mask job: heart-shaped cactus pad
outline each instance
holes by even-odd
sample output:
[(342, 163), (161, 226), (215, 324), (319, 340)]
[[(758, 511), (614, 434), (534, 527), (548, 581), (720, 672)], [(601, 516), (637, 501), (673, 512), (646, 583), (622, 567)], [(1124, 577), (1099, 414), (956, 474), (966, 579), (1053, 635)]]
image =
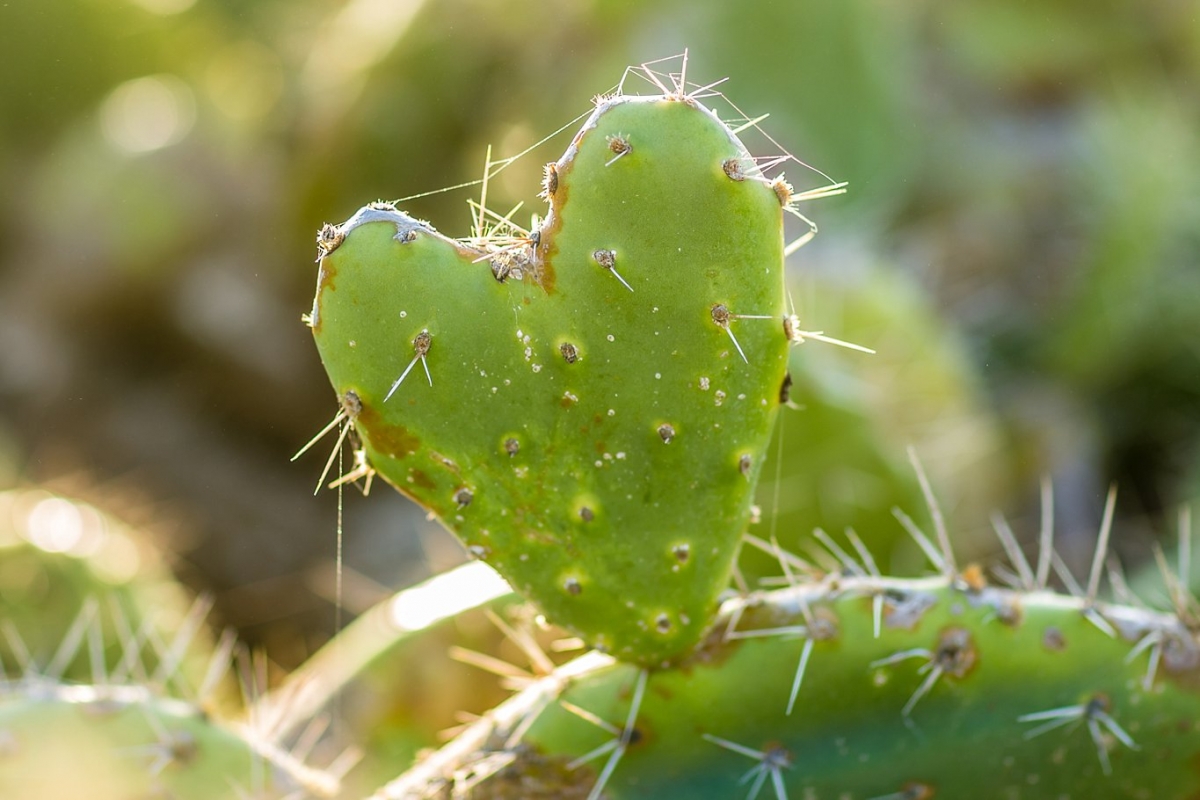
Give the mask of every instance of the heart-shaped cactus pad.
[(767, 178), (731, 129), (691, 94), (669, 92), (658, 96), (603, 96), (560, 160), (547, 166), (543, 190), (550, 211), (530, 234), (498, 244), (451, 240), (389, 204), (375, 203), (320, 235), (319, 281), (310, 323), (343, 412), (361, 440), (362, 469), (371, 469), (428, 510), (554, 621), (619, 658), (656, 667), (690, 652), (709, 627), (752, 513), (753, 491), (785, 383), (789, 325), (785, 306), (782, 208), (790, 197), (786, 182)]

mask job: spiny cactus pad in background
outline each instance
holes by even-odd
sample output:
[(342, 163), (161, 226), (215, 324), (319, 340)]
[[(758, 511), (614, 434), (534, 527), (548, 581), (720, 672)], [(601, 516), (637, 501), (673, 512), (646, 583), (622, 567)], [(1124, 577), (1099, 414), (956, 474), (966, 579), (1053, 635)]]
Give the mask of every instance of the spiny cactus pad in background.
[[(142, 663), (150, 675), (165, 669), (176, 680), (200, 681), (215, 643), (200, 622), (211, 601), (192, 604), (188, 592), (171, 577), (164, 555), (144, 533), (84, 502), (38, 489), (17, 489), (0, 492), (0, 622), (10, 633), (0, 638), (0, 662), (23, 671), (39, 670), (57, 680), (92, 680), (98, 655), (76, 653), (73, 658), (63, 658), (71, 649), (63, 644), (108, 620), (115, 630), (129, 632), (125, 638), (142, 637)], [(119, 674), (129, 655), (121, 636), (104, 637), (102, 659), (111, 674)], [(150, 642), (170, 642), (182, 633), (193, 638), (183, 661), (164, 664), (165, 653), (154, 653)]]
[(647, 97), (619, 94), (603, 97), (562, 158), (547, 167), (544, 193), (551, 206), (543, 226), (504, 247), (458, 243), (385, 203), (366, 207), (345, 224), (322, 231), (319, 286), (310, 321), (323, 361), (371, 469), (427, 508), (556, 622), (622, 659), (655, 666), (689, 652), (708, 628), (751, 514), (753, 491), (784, 384), (790, 330), (783, 285), (783, 209), (792, 197), (785, 181), (766, 177), (732, 130), (685, 90), (681, 76), (674, 91)]
[[(253, 717), (244, 723), (221, 722), (221, 713), (244, 704), (229, 697), (231, 663), (238, 660), (245, 694), (254, 699), (266, 664), (235, 656), (236, 643), (228, 631), (214, 647), (202, 625), (210, 603), (200, 598), (177, 620), (165, 599), (184, 594), (182, 586), (156, 592), (160, 605), (153, 610), (148, 603), (125, 605), (127, 597), (94, 581), (70, 625), (59, 619), (62, 608), (56, 603), (32, 603), (19, 615), (0, 610), (0, 623), (9, 651), (0, 658), (0, 794), (6, 800), (40, 800), (83, 797), (95, 800), (171, 797), (179, 800), (224, 797), (264, 800), (336, 797), (343, 771), (353, 765), (353, 751), (323, 771), (303, 765), (312, 741), (290, 752), (266, 719)], [(29, 640), (40, 645), (47, 640), (47, 629), (58, 634), (58, 642), (49, 654), (32, 653), (23, 630), (34, 631)], [(42, 541), (36, 512), (28, 522), (33, 541)], [(155, 564), (143, 562), (147, 581), (161, 578)], [(4, 567), (25, 565), (22, 559), (10, 562), (11, 550), (2, 553)], [(171, 631), (162, 630), (154, 612), (162, 613)], [(144, 613), (142, 617), (130, 616), (128, 608)]]
[(897, 579), (841, 575), (728, 602), (705, 644), (673, 669), (650, 671), (590, 653), (514, 697), (456, 740), (375, 795), (375, 799), (427, 797), (734, 798), (845, 798), (849, 800), (927, 800), (931, 798), (1146, 798), (1184, 800), (1200, 792), (1200, 692), (1200, 643), (1194, 623), (1180, 616), (1054, 594), (1035, 585), (1015, 591), (984, 586), (973, 569), (962, 578)]
[[(463, 714), (478, 715), (502, 701), (507, 692), (490, 680), (481, 680), (480, 664), (492, 665), (494, 658), (519, 658), (518, 646), (503, 637), (514, 629), (501, 619), (528, 619), (536, 613), (532, 605), (515, 594), (496, 572), (480, 561), (466, 563), (403, 591), (370, 609), (341, 631), (274, 690), (258, 699), (244, 716), (248, 720), (268, 720), (275, 741), (291, 741), (302, 734), (314, 719), (337, 717), (322, 747), (335, 752), (353, 748), (362, 757), (342, 782), (343, 798), (364, 797), (414, 760), (419, 752), (445, 742), (443, 732), (461, 724)], [(538, 638), (545, 648), (558, 630), (545, 626)]]
[(159, 697), (139, 686), (71, 686), (33, 683), (5, 691), (0, 697), (0, 795), (8, 800), (46, 800), (50, 798), (88, 798), (92, 800), (129, 800), (133, 798), (170, 797), (179, 800), (209, 800), (220, 797), (243, 797), (249, 800), (270, 800), (287, 797), (333, 798), (338, 793), (337, 777), (306, 768), (296, 759), (247, 733), (216, 722), (198, 708), (181, 700)]

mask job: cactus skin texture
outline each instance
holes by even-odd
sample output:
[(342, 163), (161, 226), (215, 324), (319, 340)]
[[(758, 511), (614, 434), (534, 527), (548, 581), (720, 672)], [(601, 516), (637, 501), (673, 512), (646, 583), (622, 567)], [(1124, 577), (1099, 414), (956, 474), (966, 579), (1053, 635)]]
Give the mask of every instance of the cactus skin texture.
[[(590, 653), (510, 700), (445, 748), (375, 795), (376, 800), (417, 797), (507, 798), (529, 779), (545, 797), (682, 798), (788, 797), (851, 800), (915, 800), (919, 798), (1192, 798), (1200, 791), (1200, 645), (1195, 634), (1174, 615), (1090, 602), (1043, 591), (1021, 592), (966, 584), (946, 577), (915, 579), (831, 576), (824, 580), (729, 601), (708, 640), (689, 659), (668, 670), (648, 671)], [(791, 714), (787, 711), (799, 664), (805, 665)], [(1159, 644), (1130, 655), (1147, 635)], [(596, 777), (607, 772), (601, 795)]]
[(685, 656), (706, 632), (731, 573), (780, 397), (788, 353), (783, 275), (782, 206), (788, 193), (762, 175), (733, 132), (694, 98), (681, 94), (604, 97), (560, 160), (547, 168), (548, 217), (526, 242), (503, 249), (462, 245), (387, 205), (371, 205), (321, 237), (320, 279), (310, 321), (323, 362), (372, 468), (453, 530), (472, 554), (487, 561), (554, 620), (608, 653), (643, 665), (660, 665)]

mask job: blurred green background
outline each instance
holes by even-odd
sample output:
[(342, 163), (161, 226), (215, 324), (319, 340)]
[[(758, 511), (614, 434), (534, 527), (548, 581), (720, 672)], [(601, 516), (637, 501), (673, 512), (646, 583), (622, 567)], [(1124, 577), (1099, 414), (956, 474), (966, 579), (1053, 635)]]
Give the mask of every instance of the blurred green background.
[[(1181, 0), (748, 0), (546, 1), (422, 0), (23, 0), (0, 5), (5, 54), (0, 99), (0, 486), (38, 484), (88, 500), (152, 531), (190, 586), (214, 592), (217, 616), (290, 667), (332, 633), (336, 495), (311, 493), (327, 448), (291, 464), (288, 459), (337, 409), (301, 315), (312, 302), (316, 230), (374, 199), (401, 197), (478, 178), (488, 143), (499, 158), (517, 153), (588, 109), (589, 97), (613, 87), (625, 66), (690, 50), (689, 76), (702, 83), (729, 75), (726, 93), (801, 159), (850, 184), (849, 194), (805, 207), (823, 232), (788, 262), (803, 326), (878, 349), (876, 357), (809, 343), (794, 351), (795, 404), (785, 419), (782, 462), (766, 467), (761, 530), (802, 551), (813, 527), (856, 529), (890, 568), (919, 569), (911, 547), (898, 544), (892, 504), (927, 521), (904, 447), (915, 446), (967, 554), (986, 554), (990, 511), (1003, 511), (1026, 541), (1035, 532), (1039, 480), (1054, 478), (1060, 549), (1074, 566), (1087, 563), (1108, 483), (1120, 485), (1116, 549), (1129, 561), (1145, 560), (1151, 538), (1173, 537), (1176, 508), (1200, 494), (1200, 10)], [(367, 498), (345, 495), (345, 614), (462, 557), (455, 543), (384, 486)], [(569, 132), (516, 163), (491, 186), (492, 205), (536, 211), (539, 170), (565, 146)], [(453, 236), (468, 233), (467, 191), (432, 195), (403, 206)], [(818, 184), (792, 169), (798, 188)]]

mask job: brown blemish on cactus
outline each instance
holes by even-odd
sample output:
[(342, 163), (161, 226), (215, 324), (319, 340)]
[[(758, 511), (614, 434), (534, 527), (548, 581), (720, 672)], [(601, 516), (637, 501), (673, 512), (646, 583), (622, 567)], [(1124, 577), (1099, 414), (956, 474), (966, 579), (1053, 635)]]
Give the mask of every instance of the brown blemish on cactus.
[(1059, 652), (1065, 649), (1067, 645), (1066, 639), (1061, 629), (1056, 626), (1047, 626), (1042, 635), (1042, 646), (1046, 649), (1053, 652)]
[(467, 506), (473, 501), (473, 493), (468, 487), (460, 487), (454, 494), (453, 498), (459, 509), (465, 508)]
[(796, 314), (785, 315), (782, 319), (782, 325), (786, 340), (792, 343), (798, 344), (803, 342), (799, 327), (799, 319)]
[[(384, 398), (385, 403), (391, 398), (404, 381), (418, 361), (422, 364), (430, 386), (433, 386), (432, 376), (426, 358), (432, 343), (432, 336), (428, 329), (423, 329), (413, 338), (414, 357), (391, 386)], [(402, 317), (405, 312), (401, 312)]]
[(509, 437), (504, 441), (503, 446), (505, 452), (511, 457), (517, 455), (520, 449), (519, 441), (513, 437)]
[(564, 394), (559, 404), (564, 408), (570, 408), (577, 403), (579, 399), (577, 395), (568, 390)]
[(1192, 692), (1200, 692), (1200, 653), (1195, 636), (1189, 627), (1189, 632), (1182, 635), (1177, 631), (1166, 630), (1163, 635), (1161, 664), (1164, 669), (1163, 675), (1182, 688)]
[(576, 515), (583, 523), (590, 523), (594, 521), (600, 508), (595, 497), (587, 494), (581, 494), (576, 497), (571, 505), (572, 513)]
[(544, 166), (543, 171), (542, 189), (538, 196), (549, 202), (558, 190), (558, 173), (556, 163), (550, 162)]
[(499, 283), (504, 283), (510, 278), (517, 280), (523, 280), (527, 275), (533, 278), (534, 282), (541, 283), (539, 270), (533, 259), (533, 242), (531, 238), (529, 248), (510, 248), (499, 251), (490, 259), (490, 268), (493, 276)]
[(752, 466), (752, 457), (748, 454), (743, 454), (739, 459), (738, 466), (739, 470), (743, 476), (749, 479)]
[[(710, 313), (713, 322), (727, 334), (742, 360), (749, 364), (747, 357), (731, 328), (730, 324), (733, 319), (759, 319), (758, 315), (746, 315), (732, 314), (724, 303), (718, 303), (711, 306)], [(726, 357), (727, 352), (720, 356)]]
[(933, 786), (920, 782), (914, 782), (910, 781), (905, 783), (900, 792), (895, 795), (896, 800), (931, 800), (936, 796), (936, 791)]
[(342, 410), (346, 416), (351, 421), (357, 420), (363, 409), (361, 399), (357, 392), (352, 389), (345, 391), (340, 400)]
[(660, 613), (655, 619), (654, 626), (657, 631), (664, 634), (669, 633), (672, 629), (672, 623), (670, 617), (664, 613)]
[(449, 458), (435, 451), (430, 451), (431, 457), (441, 462), (442, 465), (455, 474), (460, 474), (460, 469), (456, 462)]
[(393, 458), (402, 459), (419, 451), (420, 439), (409, 431), (403, 425), (386, 423), (372, 406), (363, 404), (358, 414), (357, 426), (374, 449)]
[(569, 577), (564, 581), (563, 588), (567, 593), (573, 596), (578, 596), (582, 591), (582, 587), (578, 579), (574, 577)]
[(615, 267), (616, 259), (616, 252), (611, 249), (598, 249), (593, 252), (593, 258), (596, 263), (616, 277), (625, 288), (632, 292), (632, 288), (626, 281), (617, 271)]
[(345, 235), (340, 228), (329, 223), (325, 223), (318, 233), (316, 241), (318, 248), (318, 254), (316, 260), (318, 263), (326, 256), (334, 252), (337, 248), (345, 240)]
[[(550, 213), (537, 232), (538, 237), (531, 254), (531, 263), (539, 285), (547, 295), (554, 295), (556, 287), (556, 273), (553, 262), (559, 250), (554, 241), (555, 235), (561, 227), (562, 223), (560, 215), (555, 213), (553, 205)], [(565, 201), (567, 192), (565, 184), (558, 191), (555, 201), (560, 211)]]
[(997, 618), (1002, 624), (1011, 627), (1018, 627), (1023, 620), (1024, 614), (1023, 608), (1018, 600), (1014, 598), (1010, 598), (999, 604), (995, 610)]
[(825, 607), (821, 607), (812, 610), (812, 618), (807, 626), (809, 638), (819, 641), (830, 641), (836, 639), (840, 633), (840, 620), (832, 609)]
[(633, 149), (628, 139), (621, 134), (606, 136), (609, 150), (615, 154), (610, 160), (606, 162), (605, 166), (609, 166)]
[(430, 333), (427, 329), (423, 329), (413, 340), (413, 344), (415, 355), (420, 358), (425, 356), (429, 352), (432, 341), (432, 337)]
[(560, 345), (560, 352), (567, 364), (574, 364), (579, 358), (578, 350), (574, 344), (567, 342), (565, 342)]
[(172, 764), (178, 766), (184, 766), (194, 762), (199, 753), (199, 746), (194, 736), (184, 730), (168, 734), (166, 744), (166, 752)]
[(410, 482), (421, 488), (429, 490), (435, 488), (435, 484), (423, 470), (411, 469), (408, 475)]
[[(336, 291), (336, 285), (337, 269), (332, 262), (323, 258), (319, 260), (320, 268), (319, 266), (317, 301), (318, 306), (325, 290)], [(319, 330), (319, 325), (314, 327), (314, 330)]]
[(976, 594), (983, 591), (987, 586), (987, 579), (981, 567), (976, 563), (971, 563), (966, 566), (960, 574), (960, 578), (967, 590)]
[(658, 426), (657, 431), (658, 434), (664, 443), (670, 443), (675, 435), (675, 430), (673, 426), (667, 422)]
[(979, 655), (970, 632), (966, 629), (958, 627), (948, 627), (940, 633), (937, 646), (934, 652), (932, 662), (946, 674), (956, 678), (965, 677), (977, 664)]
[(512, 267), (509, 261), (502, 259), (492, 259), (490, 263), (492, 275), (498, 283), (505, 283), (512, 271)]
[(781, 206), (787, 206), (791, 201), (793, 194), (793, 188), (789, 182), (780, 176), (771, 183), (770, 187), (779, 200)]
[(785, 375), (780, 387), (779, 394), (779, 401), (781, 405), (787, 405), (790, 401), (791, 388), (793, 384), (793, 380), (789, 370), (789, 372), (785, 372)]
[(671, 552), (675, 559), (681, 564), (689, 562), (690, 557), (690, 545), (686, 543), (681, 543), (673, 546)]

